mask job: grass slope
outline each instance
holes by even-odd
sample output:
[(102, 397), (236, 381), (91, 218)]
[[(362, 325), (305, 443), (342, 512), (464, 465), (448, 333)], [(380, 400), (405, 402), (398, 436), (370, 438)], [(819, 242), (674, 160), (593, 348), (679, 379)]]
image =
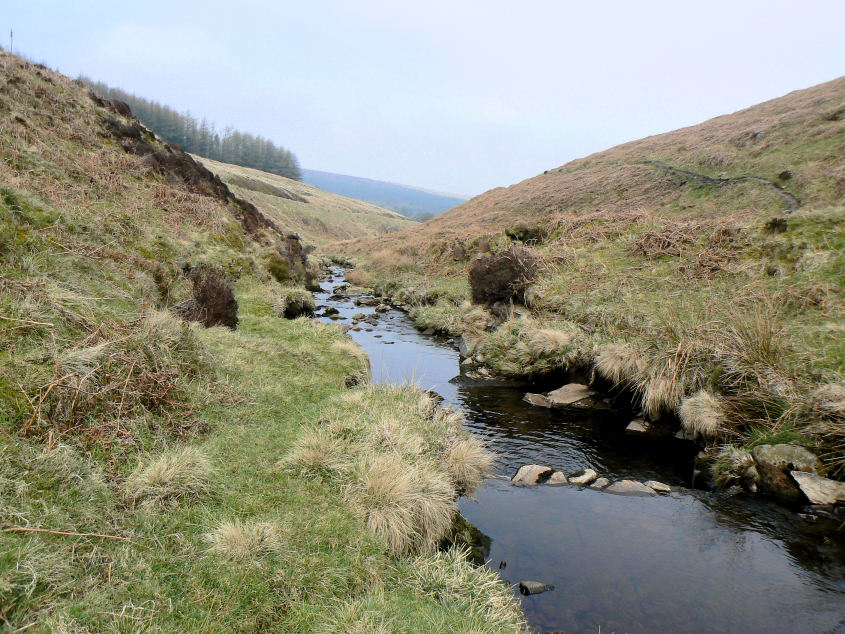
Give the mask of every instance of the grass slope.
[(235, 194), (253, 203), (279, 223), (297, 232), (303, 238), (320, 246), (328, 242), (376, 235), (397, 231), (415, 226), (415, 222), (396, 212), (365, 202), (330, 193), (314, 186), (258, 170), (237, 166), (199, 157), (195, 157), (221, 178)]
[[(427, 405), (427, 397), (416, 388), (345, 388), (347, 376), (366, 376), (366, 358), (340, 330), (317, 322), (279, 318), (277, 304), (291, 292), (274, 281), (265, 264), (266, 252), (275, 252), (272, 227), (255, 231), (256, 216), (238, 216), (238, 204), (199, 172), (161, 174), (147, 158), (125, 151), (126, 137), (113, 130), (136, 132), (166, 158), (166, 147), (106, 104), (97, 105), (79, 83), (6, 53), (0, 54), (0, 459), (0, 628), (6, 630), (87, 632), (188, 631), (519, 631), (523, 624), (513, 592), (491, 572), (471, 565), (459, 551), (433, 552), (461, 487), (483, 466), (483, 457), (457, 448), (473, 441), (447, 413)], [(169, 308), (191, 293), (181, 269), (184, 261), (224, 266), (234, 278), (240, 320), (236, 330), (180, 321)], [(401, 542), (378, 518), (395, 511), (390, 486), (382, 496), (366, 466), (392, 454), (390, 483), (413, 471), (418, 512), (407, 520)], [(303, 467), (301, 447), (317, 429), (337, 430), (352, 422), (344, 438), (357, 453), (320, 472)], [(408, 423), (415, 433), (386, 435), (384, 411)], [(456, 470), (449, 462), (455, 452), (472, 457)], [(379, 442), (391, 439), (402, 444), (401, 452)]]
[[(821, 453), (833, 475), (845, 476), (845, 354), (840, 316), (845, 309), (845, 77), (698, 125), (630, 143), (570, 163), (513, 186), (489, 191), (410, 232), (346, 244), (341, 248), (366, 263), (351, 275), (355, 283), (369, 285), (410, 304), (418, 323), (456, 334), (463, 331), (477, 347), (476, 363), (495, 375), (516, 376), (577, 367), (593, 367), (613, 385), (633, 390), (649, 417), (678, 416), (691, 433), (707, 428), (706, 442), (750, 446), (763, 442), (796, 441)], [(530, 310), (489, 312), (469, 305), (468, 266), (479, 254), (507, 250), (518, 236), (531, 234), (527, 244), (539, 259), (535, 280), (524, 298)], [(696, 402), (713, 404), (704, 422), (681, 414), (703, 410), (682, 403), (703, 391)]]

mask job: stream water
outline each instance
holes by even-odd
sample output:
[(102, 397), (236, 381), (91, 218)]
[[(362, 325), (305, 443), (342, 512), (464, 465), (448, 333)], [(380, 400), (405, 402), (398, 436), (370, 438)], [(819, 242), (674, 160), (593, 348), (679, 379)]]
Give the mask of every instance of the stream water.
[[(845, 547), (841, 536), (814, 526), (783, 507), (744, 494), (729, 496), (688, 489), (692, 457), (684, 443), (627, 437), (612, 420), (566, 418), (558, 411), (531, 407), (522, 401), (526, 387), (463, 381), (459, 376), (459, 355), (451, 340), (421, 335), (403, 312), (392, 310), (380, 316), (378, 325), (349, 333), (370, 356), (374, 382), (413, 381), (442, 395), (448, 404), (465, 412), (467, 426), (497, 454), (494, 472), (509, 479), (522, 464), (545, 464), (569, 473), (588, 467), (611, 479), (659, 480), (679, 490), (659, 497), (632, 498), (572, 486), (520, 488), (492, 477), (472, 498), (459, 501), (461, 513), (490, 540), (486, 561), (511, 584), (530, 579), (553, 584), (556, 590), (521, 598), (528, 623), (538, 631), (597, 632), (845, 632)], [(343, 279), (343, 270), (337, 268), (315, 296), (319, 306), (334, 306), (347, 324), (354, 313), (373, 313), (373, 308), (355, 306), (351, 300), (329, 298)]]

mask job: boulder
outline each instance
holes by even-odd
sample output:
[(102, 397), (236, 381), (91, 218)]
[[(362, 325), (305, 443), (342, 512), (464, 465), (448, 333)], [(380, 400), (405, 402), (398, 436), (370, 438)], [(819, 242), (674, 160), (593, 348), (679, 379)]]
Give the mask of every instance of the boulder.
[(354, 300), (354, 304), (357, 306), (375, 306), (380, 303), (378, 299), (374, 297), (361, 296)]
[(541, 394), (530, 393), (526, 393), (523, 398), (523, 400), (531, 405), (539, 407), (551, 408), (551, 404), (548, 398)]
[(587, 468), (580, 475), (574, 476), (569, 476), (569, 482), (573, 484), (585, 486), (593, 482), (597, 479), (598, 475), (594, 469)]
[(595, 480), (590, 486), (590, 488), (595, 489), (603, 489), (610, 484), (610, 480), (606, 477), (602, 477)]
[(423, 335), (430, 336), (435, 334), (435, 330), (432, 328), (428, 328), (422, 331), (422, 333)]
[(670, 486), (658, 481), (651, 480), (643, 483), (648, 487), (657, 492), (664, 493), (672, 492)]
[(554, 590), (554, 585), (535, 581), (526, 580), (519, 583), (519, 590), (522, 595), (530, 595), (539, 594), (548, 591)]
[(522, 465), (510, 481), (517, 486), (535, 486), (545, 482), (554, 474), (554, 469), (546, 466), (536, 465)]
[(361, 312), (352, 315), (352, 319), (355, 320), (362, 320), (366, 318), (366, 314)]
[(654, 490), (642, 483), (631, 480), (620, 480), (607, 487), (604, 491), (618, 495), (640, 497), (648, 497), (657, 495)]
[(478, 340), (470, 337), (465, 333), (456, 339), (459, 352), (462, 357), (467, 358), (472, 357), (476, 350)]
[(808, 472), (793, 470), (790, 473), (797, 483), (800, 490), (811, 504), (818, 505), (829, 505), (845, 503), (845, 482), (836, 481)]
[(381, 303), (376, 306), (375, 311), (381, 313), (387, 312), (391, 309), (390, 308), (387, 304)]
[(649, 423), (642, 418), (638, 418), (631, 421), (626, 428), (625, 432), (629, 434), (647, 434), (649, 431)]
[(322, 315), (326, 317), (328, 317), (334, 315), (338, 315), (339, 313), (338, 309), (332, 306), (328, 306), (324, 308)]
[(559, 471), (554, 471), (546, 482), (547, 485), (552, 486), (562, 486), (568, 484), (566, 476), (563, 472)]
[(797, 445), (779, 444), (777, 445), (762, 445), (755, 448), (752, 452), (760, 478), (760, 488), (762, 492), (779, 501), (786, 504), (799, 504), (804, 502), (804, 495), (790, 475), (789, 471), (798, 471), (818, 475), (825, 475), (824, 467), (818, 457), (806, 449)]
[(588, 400), (593, 401), (598, 394), (585, 385), (577, 383), (570, 383), (550, 392), (546, 395), (553, 407), (562, 407), (576, 405), (580, 405), (583, 401)]

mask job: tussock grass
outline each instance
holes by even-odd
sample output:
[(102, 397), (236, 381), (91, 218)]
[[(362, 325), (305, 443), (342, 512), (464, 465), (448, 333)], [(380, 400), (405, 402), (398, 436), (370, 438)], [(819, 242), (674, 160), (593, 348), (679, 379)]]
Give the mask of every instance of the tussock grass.
[(631, 386), (645, 369), (645, 360), (642, 353), (629, 344), (606, 344), (599, 347), (595, 355), (595, 368), (599, 375), (608, 380), (615, 386)]
[(697, 437), (709, 440), (715, 439), (724, 432), (725, 417), (724, 408), (719, 399), (711, 393), (705, 390), (701, 390), (682, 401), (679, 411), (679, 415), (683, 428)]
[[(336, 606), (327, 623), (320, 625), (319, 632), (337, 632), (458, 631), (486, 633), (499, 632), (529, 632), (521, 613), (519, 603), (512, 590), (502, 583), (492, 571), (472, 565), (467, 559), (467, 552), (455, 549), (450, 549), (431, 556), (406, 557), (398, 560), (391, 577), (404, 588), (400, 597), (391, 596), (378, 588)], [(438, 609), (433, 610), (425, 604), (424, 599), (433, 599)], [(469, 614), (469, 620), (458, 615)]]
[(723, 488), (736, 483), (755, 484), (758, 478), (754, 461), (748, 449), (731, 445), (724, 445), (718, 449), (713, 461), (709, 465), (710, 474), (714, 482), (718, 487)]
[(225, 521), (212, 531), (205, 535), (205, 540), (208, 544), (209, 551), (217, 555), (230, 559), (245, 562), (251, 565), (258, 565), (263, 557), (281, 550), (282, 546), (282, 541), (279, 529), (276, 525), (270, 522), (244, 521), (237, 519), (229, 521)]
[(553, 324), (542, 324), (528, 318), (517, 319), (511, 318), (482, 340), (478, 347), (478, 351), (485, 365), (493, 369), (496, 374), (507, 377), (520, 377), (547, 373), (554, 370), (565, 370), (584, 362), (588, 359), (587, 347), (576, 326), (566, 322), (557, 322)]
[(461, 493), (469, 492), (478, 488), (491, 469), (493, 458), (492, 454), (484, 448), (483, 444), (477, 437), (470, 436), (445, 443), (444, 452), (444, 458), (448, 472), (457, 490)]
[(125, 498), (132, 504), (141, 504), (147, 507), (161, 506), (203, 496), (213, 489), (214, 470), (208, 458), (201, 450), (189, 446), (168, 451), (137, 467), (127, 480), (125, 486)]
[(283, 287), (278, 297), (274, 303), (274, 310), (278, 316), (290, 319), (296, 318), (304, 315), (307, 316), (313, 315), (316, 309), (316, 305), (312, 294), (304, 288), (294, 287)]
[(388, 553), (430, 552), (449, 533), (456, 510), (455, 501), (458, 494), (474, 490), (486, 476), (491, 460), (479, 441), (463, 431), (460, 413), (438, 407), (428, 393), (415, 387), (371, 386), (353, 390), (339, 398), (323, 413), (324, 424), (301, 437), (292, 452), (280, 462), (281, 467), (307, 473), (317, 473), (342, 489), (344, 499), (350, 508), (361, 515), (369, 529), (384, 539)]

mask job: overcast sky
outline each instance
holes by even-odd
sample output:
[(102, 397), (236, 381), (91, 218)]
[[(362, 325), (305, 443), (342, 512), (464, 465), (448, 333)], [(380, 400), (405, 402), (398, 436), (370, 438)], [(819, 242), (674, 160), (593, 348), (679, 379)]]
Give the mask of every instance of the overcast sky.
[(845, 1), (681, 2), (588, 2), (492, 0), (468, 2), (431, 0), (412, 2), (371, 0), (282, 2), (265, 0), (187, 1), (0, 0), (0, 42), (8, 49), (9, 28), (13, 28), (15, 50), (72, 76), (82, 74), (211, 120), (269, 138), (296, 153), (302, 166), (470, 195), (515, 182), (612, 145), (688, 125), (845, 74)]

